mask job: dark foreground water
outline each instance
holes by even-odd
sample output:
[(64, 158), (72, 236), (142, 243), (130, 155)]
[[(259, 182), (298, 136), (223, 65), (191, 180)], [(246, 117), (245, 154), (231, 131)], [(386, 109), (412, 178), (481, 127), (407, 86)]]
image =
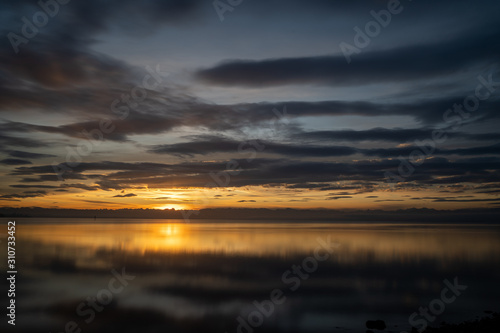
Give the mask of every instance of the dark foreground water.
[[(435, 325), (443, 321), (457, 322), (481, 316), (484, 310), (500, 311), (500, 230), (498, 226), (475, 225), (296, 223), (259, 223), (235, 221), (202, 221), (187, 224), (176, 220), (100, 220), (96, 222), (80, 219), (22, 219), (16, 219), (16, 261), (18, 273), (16, 283), (16, 326), (7, 325), (8, 318), (4, 314), (0, 327), (2, 332), (196, 332), (365, 332), (365, 320), (383, 319), (388, 326), (385, 331), (401, 332), (410, 328), (409, 319), (418, 328), (426, 324)], [(1, 236), (0, 270), (6, 273), (6, 219)], [(7, 305), (8, 282), (3, 278), (0, 291), (3, 310)]]

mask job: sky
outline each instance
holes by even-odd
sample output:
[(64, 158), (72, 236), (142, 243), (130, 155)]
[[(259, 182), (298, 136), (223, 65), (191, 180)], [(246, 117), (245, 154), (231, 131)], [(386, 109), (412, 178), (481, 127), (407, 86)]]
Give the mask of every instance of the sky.
[(500, 42), (500, 1), (417, 0), (413, 1), (242, 0), (200, 1), (193, 0), (137, 1), (20, 0), (0, 2), (1, 34), (0, 57), (0, 207), (201, 209), (210, 207), (372, 209), (432, 208), (436, 209), (495, 208), (500, 204), (500, 132)]

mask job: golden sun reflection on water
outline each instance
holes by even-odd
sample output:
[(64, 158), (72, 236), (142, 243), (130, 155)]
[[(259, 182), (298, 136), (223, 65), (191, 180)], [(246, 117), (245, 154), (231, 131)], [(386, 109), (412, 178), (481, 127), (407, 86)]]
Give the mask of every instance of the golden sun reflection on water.
[(443, 259), (450, 258), (470, 260), (480, 260), (489, 256), (500, 256), (500, 246), (498, 228), (490, 227), (472, 229), (454, 225), (429, 225), (425, 227), (418, 225), (376, 224), (334, 224), (314, 223), (304, 224), (282, 223), (183, 223), (179, 221), (149, 220), (143, 223), (113, 223), (29, 224), (18, 223), (18, 236), (22, 239), (44, 244), (56, 245), (63, 248), (80, 247), (88, 250), (109, 249), (138, 253), (157, 252), (182, 253), (217, 253), (262, 256), (282, 256), (300, 253), (311, 254), (318, 245), (317, 239), (330, 237), (332, 241), (340, 244), (339, 253), (343, 254), (338, 260), (345, 261), (359, 260), (366, 256), (381, 261), (433, 258)]

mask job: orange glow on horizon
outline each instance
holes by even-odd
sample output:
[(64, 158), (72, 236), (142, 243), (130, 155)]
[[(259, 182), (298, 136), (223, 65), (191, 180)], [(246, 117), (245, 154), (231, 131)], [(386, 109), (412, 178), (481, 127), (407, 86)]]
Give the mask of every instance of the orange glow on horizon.
[[(496, 202), (478, 202), (470, 199), (487, 199), (491, 200), (491, 196), (474, 193), (463, 193), (459, 195), (451, 193), (444, 193), (439, 189), (417, 190), (404, 190), (390, 191), (386, 188), (362, 192), (337, 190), (323, 191), (312, 189), (293, 189), (282, 187), (247, 186), (242, 188), (185, 188), (147, 189), (141, 188), (124, 191), (109, 191), (99, 190), (88, 192), (73, 190), (69, 192), (57, 192), (43, 196), (10, 201), (6, 200), (0, 201), (0, 205), (13, 208), (30, 207), (76, 209), (121, 209), (196, 210), (208, 208), (263, 208), (276, 209), (283, 208), (306, 209), (358, 209), (393, 210), (411, 208), (452, 209), (477, 208), (493, 208)], [(446, 201), (446, 198), (459, 199)]]

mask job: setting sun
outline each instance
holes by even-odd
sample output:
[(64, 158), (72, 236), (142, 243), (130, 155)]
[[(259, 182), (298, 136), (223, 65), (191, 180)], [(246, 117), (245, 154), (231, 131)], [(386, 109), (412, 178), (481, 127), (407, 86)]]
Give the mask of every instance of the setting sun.
[(173, 209), (178, 210), (183, 210), (190, 209), (186, 206), (182, 205), (167, 205), (163, 206), (157, 206), (153, 208), (163, 210), (169, 210)]

